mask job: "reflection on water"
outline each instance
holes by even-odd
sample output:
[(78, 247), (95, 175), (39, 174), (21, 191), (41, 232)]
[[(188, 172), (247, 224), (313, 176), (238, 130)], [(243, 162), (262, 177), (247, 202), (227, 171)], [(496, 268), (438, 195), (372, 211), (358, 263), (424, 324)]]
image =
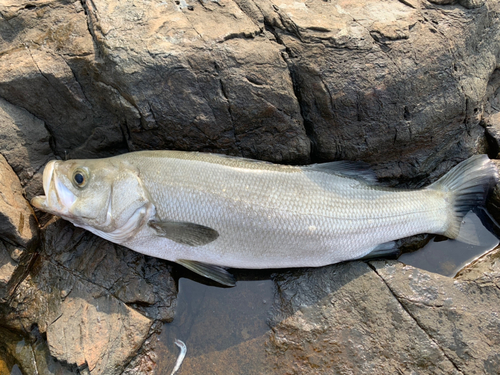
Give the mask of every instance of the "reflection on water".
[[(239, 281), (237, 288), (221, 288), (207, 286), (182, 277), (179, 281), (178, 308), (174, 321), (168, 325), (169, 336), (177, 338), (190, 343), (189, 349), (192, 356), (209, 351), (221, 351), (245, 341), (259, 336), (266, 332), (269, 328), (266, 323), (268, 309), (273, 297), (272, 292), (273, 284), (271, 280)], [(220, 332), (216, 335), (213, 335), (209, 328), (216, 329)]]
[(457, 241), (449, 240), (448, 239), (439, 241), (435, 238), (422, 248), (415, 252), (403, 254), (397, 259), (403, 263), (422, 269), (447, 276), (453, 277), (463, 268), (473, 260), (496, 247), (499, 243), (498, 238), (486, 228), (478, 216), (478, 214), (488, 223), (493, 224), (485, 213), (480, 211), (477, 213), (471, 211), (466, 216), (462, 225), (476, 233), (479, 241), (479, 245), (472, 245)]

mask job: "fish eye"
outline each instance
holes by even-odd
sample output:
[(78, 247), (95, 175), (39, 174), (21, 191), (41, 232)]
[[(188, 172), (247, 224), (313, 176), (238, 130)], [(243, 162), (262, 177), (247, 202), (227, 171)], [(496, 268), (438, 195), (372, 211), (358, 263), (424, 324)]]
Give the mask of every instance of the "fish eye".
[(73, 177), (72, 181), (75, 186), (79, 188), (82, 188), (87, 184), (88, 178), (87, 172), (81, 169), (76, 169), (73, 173)]

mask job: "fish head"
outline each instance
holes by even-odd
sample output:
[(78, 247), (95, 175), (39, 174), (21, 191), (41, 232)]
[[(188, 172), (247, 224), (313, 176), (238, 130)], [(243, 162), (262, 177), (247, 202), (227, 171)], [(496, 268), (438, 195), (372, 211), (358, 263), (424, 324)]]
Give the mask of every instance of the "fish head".
[[(34, 197), (31, 202), (33, 206), (39, 209), (61, 217), (80, 227), (88, 229), (94, 232), (113, 233), (119, 233), (122, 239), (138, 226), (144, 224), (145, 214), (149, 214), (152, 209), (146, 192), (139, 177), (139, 173), (133, 166), (116, 158), (109, 158), (105, 159), (57, 161), (51, 161), (46, 165), (43, 175), (43, 187), (45, 195)], [(121, 234), (125, 229), (129, 232)]]

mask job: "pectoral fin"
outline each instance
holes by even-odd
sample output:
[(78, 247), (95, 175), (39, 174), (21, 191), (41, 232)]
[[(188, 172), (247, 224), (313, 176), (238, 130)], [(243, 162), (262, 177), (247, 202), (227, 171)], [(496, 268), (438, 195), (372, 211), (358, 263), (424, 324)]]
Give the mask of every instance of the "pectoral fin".
[(156, 230), (159, 236), (167, 238), (178, 243), (193, 246), (200, 246), (205, 245), (217, 239), (219, 234), (216, 230), (202, 225), (186, 222), (162, 221), (156, 221), (152, 220), (147, 224)]
[(211, 279), (223, 285), (230, 286), (235, 286), (236, 282), (234, 278), (225, 268), (218, 266), (190, 260), (179, 259), (175, 261), (192, 271), (200, 275)]

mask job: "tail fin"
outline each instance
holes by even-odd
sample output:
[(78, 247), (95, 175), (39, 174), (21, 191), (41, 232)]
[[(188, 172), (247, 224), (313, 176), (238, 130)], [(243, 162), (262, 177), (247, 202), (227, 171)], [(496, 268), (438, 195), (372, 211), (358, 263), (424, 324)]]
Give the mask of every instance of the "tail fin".
[(476, 155), (462, 162), (453, 168), (439, 180), (427, 187), (428, 189), (432, 189), (450, 193), (449, 197), (452, 211), (449, 226), (444, 235), (450, 238), (469, 243), (475, 243), (471, 237), (471, 233), (460, 233), (460, 229), (462, 221), (465, 215), (476, 206), (484, 205), (486, 199), (488, 194), (498, 181), (498, 171), (487, 155)]

